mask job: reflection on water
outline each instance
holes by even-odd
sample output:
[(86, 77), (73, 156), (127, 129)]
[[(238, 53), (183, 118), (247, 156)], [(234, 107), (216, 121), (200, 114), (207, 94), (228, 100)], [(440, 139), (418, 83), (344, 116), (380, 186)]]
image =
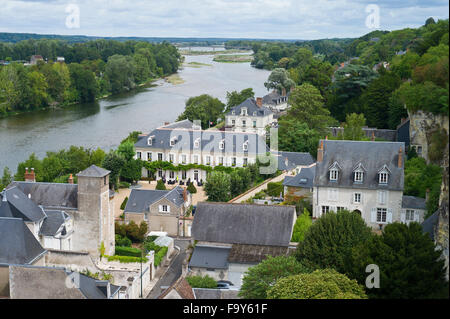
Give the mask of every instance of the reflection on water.
[(137, 130), (147, 132), (161, 125), (166, 121), (174, 121), (184, 109), (185, 101), (190, 97), (205, 94), (209, 94), (225, 102), (227, 91), (240, 90), (250, 87), (255, 91), (256, 96), (262, 96), (267, 93), (264, 84), (270, 72), (253, 68), (247, 63), (218, 63), (212, 61), (213, 56), (203, 56), (186, 56), (185, 62), (199, 62), (213, 65), (209, 67), (187, 68), (181, 69), (178, 74), (185, 82), (178, 85), (173, 85), (163, 80), (158, 80), (152, 85), (139, 88), (135, 91), (126, 93), (103, 99), (96, 103), (76, 105), (61, 109), (39, 111), (20, 115), (0, 120), (0, 171), (6, 165), (14, 172), (19, 162), (25, 160), (33, 151), (41, 159), (47, 151), (54, 151), (74, 145), (95, 148), (100, 147), (106, 150), (117, 147), (118, 143), (132, 131)]

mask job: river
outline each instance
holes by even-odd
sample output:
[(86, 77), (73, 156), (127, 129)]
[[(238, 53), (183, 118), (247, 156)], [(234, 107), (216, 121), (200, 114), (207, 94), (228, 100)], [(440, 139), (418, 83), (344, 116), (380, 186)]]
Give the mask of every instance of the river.
[[(4, 167), (7, 166), (15, 173), (18, 163), (27, 159), (33, 151), (41, 160), (45, 155), (47, 151), (55, 151), (66, 148), (72, 145), (94, 148), (100, 147), (106, 151), (117, 146), (131, 131), (137, 131), (148, 132), (166, 122), (172, 122), (183, 112), (186, 100), (191, 97), (203, 94), (209, 94), (225, 102), (227, 91), (240, 90), (251, 87), (257, 96), (262, 96), (268, 93), (264, 85), (269, 75), (269, 71), (256, 69), (250, 66), (250, 63), (217, 63), (213, 61), (213, 55), (185, 56), (185, 65), (178, 73), (185, 83), (174, 85), (162, 80), (155, 81), (155, 86), (103, 99), (95, 103), (70, 106), (62, 109), (38, 111), (0, 119), (0, 176)], [(190, 62), (198, 62), (212, 65), (197, 67), (185, 66)], [(195, 51), (200, 48), (190, 48)]]

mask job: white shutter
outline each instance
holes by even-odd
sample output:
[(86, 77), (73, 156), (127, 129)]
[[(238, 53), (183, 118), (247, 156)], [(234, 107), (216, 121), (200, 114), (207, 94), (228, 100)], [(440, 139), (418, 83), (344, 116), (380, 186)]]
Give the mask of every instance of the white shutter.
[(159, 212), (162, 212), (163, 211), (162, 206), (163, 205), (159, 205)]
[(167, 205), (167, 212), (170, 213), (170, 205)]
[(419, 212), (418, 211), (414, 211), (414, 220), (415, 222), (419, 222), (419, 218), (421, 218), (419, 216)]
[(401, 221), (402, 223), (406, 223), (406, 214), (407, 213), (403, 212), (401, 214)]
[(371, 221), (372, 223), (376, 223), (377, 221), (376, 216), (377, 218), (377, 213), (376, 208), (371, 208)]
[(392, 218), (393, 216), (392, 209), (388, 208), (387, 211), (386, 218), (386, 222), (388, 223), (392, 223)]

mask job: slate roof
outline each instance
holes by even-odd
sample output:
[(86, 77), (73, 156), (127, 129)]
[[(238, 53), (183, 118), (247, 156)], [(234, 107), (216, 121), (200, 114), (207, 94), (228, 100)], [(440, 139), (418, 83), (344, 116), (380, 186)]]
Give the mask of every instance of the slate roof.
[(61, 211), (45, 211), (45, 212), (47, 216), (42, 224), (40, 231), (40, 234), (46, 236), (55, 236), (58, 232), (58, 231), (64, 223), (67, 218), (69, 218), (69, 217), (65, 212)]
[[(282, 96), (279, 94), (277, 90), (273, 90), (272, 92), (268, 94), (263, 97), (263, 105), (276, 105), (281, 104), (277, 102)], [(289, 97), (290, 93), (289, 91), (287, 94), (287, 97)]]
[(183, 194), (183, 187), (178, 186), (170, 190), (150, 190), (132, 189), (124, 211), (124, 212), (128, 212), (141, 213), (149, 210), (149, 206), (163, 198), (166, 198), (177, 206), (180, 207), (184, 203)]
[(194, 251), (190, 260), (189, 265), (191, 267), (211, 268), (218, 269), (228, 269), (228, 264), (227, 260), (230, 252), (231, 247), (206, 246), (197, 245), (194, 249)]
[(53, 183), (31, 182), (13, 182), (8, 188), (16, 186), (27, 196), (31, 194), (31, 200), (37, 205), (41, 205), (45, 208), (62, 209), (76, 209), (78, 204), (78, 184)]
[(274, 113), (271, 110), (263, 106), (259, 107), (257, 104), (256, 100), (252, 98), (249, 98), (245, 100), (245, 101), (238, 105), (232, 108), (231, 109), (226, 115), (234, 115), (232, 113), (234, 110), (235, 114), (236, 115), (240, 115), (241, 113), (242, 108), (247, 108), (247, 112), (248, 116), (255, 116), (262, 117), (267, 116)]
[(402, 208), (406, 208), (417, 209), (425, 210), (426, 208), (426, 200), (423, 198), (412, 196), (403, 195), (402, 200)]
[(197, 206), (192, 228), (192, 235), (194, 240), (235, 244), (247, 244), (277, 246), (288, 246), (291, 238), (293, 228), (295, 212), (295, 207), (290, 206), (223, 203), (199, 202)]
[[(404, 187), (404, 163), (406, 159), (405, 150), (405, 146), (403, 142), (386, 142), (364, 141), (330, 140), (321, 140), (324, 146), (323, 161), (316, 164), (316, 170), (314, 186), (325, 187), (338, 187), (361, 189), (378, 189), (397, 190), (402, 191)], [(365, 170), (362, 183), (354, 183), (353, 174), (353, 170), (358, 164), (362, 164)], [(382, 169), (385, 164), (390, 172), (387, 185), (382, 185), (378, 183), (378, 172)], [(329, 181), (329, 169), (334, 163), (338, 164), (340, 168), (338, 181)], [(399, 149), (402, 148), (402, 164), (400, 168), (398, 166)]]
[(283, 186), (301, 187), (304, 188), (312, 188), (313, 186), (314, 179), (315, 175), (315, 166), (311, 167), (302, 167), (299, 173), (295, 176), (286, 176), (283, 182)]
[[(154, 130), (146, 136), (141, 136), (135, 144), (135, 148), (157, 149), (170, 150), (176, 153), (189, 152), (196, 150), (204, 152), (210, 152), (210, 154), (240, 153), (244, 153), (243, 148), (244, 142), (248, 141), (248, 154), (263, 154), (270, 150), (266, 144), (264, 138), (255, 133), (245, 132), (220, 131), (212, 130), (203, 130), (183, 129), (179, 128), (173, 129), (162, 127)], [(201, 142), (199, 149), (194, 149), (194, 141), (199, 138)], [(219, 149), (219, 144), (223, 139), (225, 142), (225, 149)], [(148, 139), (153, 136), (152, 145), (148, 145)], [(169, 141), (177, 139), (175, 145), (171, 146)]]
[(434, 236), (437, 226), (439, 218), (439, 210), (438, 210), (425, 220), (423, 222), (421, 225), (424, 233), (428, 233), (430, 237), (433, 241), (435, 240)]
[(77, 176), (86, 177), (103, 177), (109, 174), (111, 172), (108, 170), (106, 170), (95, 165), (91, 165), (91, 166), (75, 175)]
[(194, 127), (194, 123), (187, 119), (172, 123), (162, 126), (164, 128), (168, 128), (173, 129), (178, 128), (193, 129)]
[(9, 217), (20, 218), (26, 221), (37, 222), (41, 220), (46, 216), (42, 209), (38, 206), (30, 199), (17, 187), (12, 187), (7, 189), (2, 192), (2, 200), (0, 204), (0, 217)]
[(278, 169), (283, 171), (284, 170), (291, 170), (299, 166), (308, 166), (314, 163), (315, 161), (311, 154), (306, 152), (293, 152), (280, 151), (276, 152), (271, 153), (276, 156), (278, 161)]
[(228, 263), (258, 263), (265, 259), (269, 255), (273, 257), (280, 256), (287, 256), (289, 248), (284, 246), (273, 246), (255, 245), (251, 245), (233, 244), (228, 257)]
[(25, 224), (23, 220), (18, 218), (14, 218), (0, 217), (0, 264), (31, 264), (47, 251), (40, 245), (40, 244)]
[[(107, 297), (108, 281), (100, 280), (95, 279), (79, 273), (79, 289), (84, 296), (88, 299), (106, 299)], [(116, 294), (120, 290), (120, 286), (109, 284), (110, 294), (110, 298)], [(68, 272), (69, 276), (72, 272)]]

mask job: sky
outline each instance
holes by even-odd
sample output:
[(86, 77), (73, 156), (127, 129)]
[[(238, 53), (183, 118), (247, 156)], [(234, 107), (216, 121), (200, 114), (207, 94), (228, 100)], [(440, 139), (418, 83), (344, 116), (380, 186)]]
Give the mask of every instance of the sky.
[(449, 19), (449, 0), (379, 0), (206, 0), (50, 0), (46, 1), (34, 0), (0, 0), (0, 32), (34, 33), (47, 34), (105, 36), (173, 37), (263, 38), (268, 39), (300, 39), (305, 40), (331, 38), (359, 37), (376, 29), (385, 30), (395, 30), (407, 27), (415, 28), (423, 25), (427, 18)]

